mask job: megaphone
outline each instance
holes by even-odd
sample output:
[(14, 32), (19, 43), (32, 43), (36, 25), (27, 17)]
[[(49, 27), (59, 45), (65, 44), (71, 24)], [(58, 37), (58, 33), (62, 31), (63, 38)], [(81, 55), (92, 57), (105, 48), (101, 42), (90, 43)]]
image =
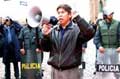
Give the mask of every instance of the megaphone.
[(29, 13), (28, 12), (27, 23), (32, 27), (37, 27), (41, 24), (40, 23), (42, 24), (47, 23), (53, 24), (51, 25), (56, 25), (58, 22), (57, 18), (54, 16), (49, 17), (49, 18), (42, 16), (42, 12), (39, 7), (35, 6), (33, 6), (32, 8), (31, 6)]
[(40, 8), (37, 7), (39, 6), (33, 6), (33, 8), (32, 6), (28, 12), (27, 21), (27, 23), (32, 27), (36, 27), (40, 24), (42, 17), (42, 10), (41, 12)]

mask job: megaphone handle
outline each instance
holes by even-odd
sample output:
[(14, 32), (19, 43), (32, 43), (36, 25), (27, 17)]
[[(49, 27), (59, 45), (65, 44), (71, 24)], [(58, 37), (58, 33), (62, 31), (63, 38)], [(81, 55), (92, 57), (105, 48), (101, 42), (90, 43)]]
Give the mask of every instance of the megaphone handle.
[(42, 28), (42, 33), (45, 35), (51, 34), (49, 33), (54, 29), (58, 27), (57, 25), (51, 28), (47, 31), (45, 32)]

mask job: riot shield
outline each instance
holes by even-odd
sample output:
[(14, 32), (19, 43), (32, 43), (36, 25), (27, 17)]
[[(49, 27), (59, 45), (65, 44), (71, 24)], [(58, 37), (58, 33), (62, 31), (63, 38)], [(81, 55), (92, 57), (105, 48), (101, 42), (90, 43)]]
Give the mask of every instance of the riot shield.
[(23, 57), (22, 55), (21, 66), (21, 79), (42, 79), (41, 66), (41, 53), (36, 53), (35, 50), (26, 50), (26, 53)]

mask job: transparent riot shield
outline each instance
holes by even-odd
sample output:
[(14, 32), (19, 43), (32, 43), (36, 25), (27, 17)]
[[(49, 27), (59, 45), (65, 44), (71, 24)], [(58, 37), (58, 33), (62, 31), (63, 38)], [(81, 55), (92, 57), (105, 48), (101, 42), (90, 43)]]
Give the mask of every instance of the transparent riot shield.
[(42, 79), (41, 66), (41, 53), (36, 53), (35, 50), (26, 50), (26, 53), (23, 57), (22, 55), (21, 66), (21, 79)]

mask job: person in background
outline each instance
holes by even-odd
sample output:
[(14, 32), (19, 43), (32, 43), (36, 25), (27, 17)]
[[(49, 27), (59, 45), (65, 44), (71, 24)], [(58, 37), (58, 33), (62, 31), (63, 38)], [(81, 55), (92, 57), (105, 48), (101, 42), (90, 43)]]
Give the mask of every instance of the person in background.
[[(100, 23), (107, 18), (106, 14), (103, 13), (105, 12), (101, 12), (100, 14), (99, 12), (98, 19), (97, 17), (96, 23), (92, 24), (95, 25), (96, 25), (97, 29), (98, 29)], [(96, 69), (97, 62), (97, 48), (96, 51), (96, 58), (95, 65), (95, 69)], [(96, 70), (95, 71), (95, 72), (92, 73), (95, 74), (96, 74)]]
[(41, 66), (43, 59), (43, 52), (41, 48), (40, 42), (42, 37), (41, 30), (39, 27), (32, 27), (31, 23), (28, 22), (30, 22), (29, 19), (26, 19), (26, 24), (22, 29), (20, 32), (19, 36), (20, 46), (20, 50), (22, 57), (21, 64), (23, 64), (30, 63), (28, 64), (34, 63), (40, 66), (41, 68), (37, 69), (39, 68), (34, 68), (33, 70), (31, 69), (27, 70), (29, 69), (21, 69), (21, 78), (24, 79), (31, 79), (29, 78), (34, 79), (42, 79), (43, 74), (42, 72), (42, 68)]
[(3, 23), (4, 23), (3, 27), (4, 25), (3, 30), (4, 41), (3, 46), (3, 62), (5, 65), (5, 79), (11, 79), (10, 62), (11, 63), (12, 62), (13, 63), (14, 71), (14, 75), (16, 79), (19, 79), (19, 69), (18, 62), (19, 62), (21, 58), (20, 54), (20, 50), (18, 38), (17, 34), (19, 33), (22, 27), (22, 26), (18, 24), (18, 23), (14, 21), (8, 16), (7, 15), (4, 19), (3, 17)]
[[(114, 11), (112, 9), (108, 8), (107, 8), (105, 9), (104, 10), (104, 14), (106, 17), (106, 18), (100, 21), (98, 25), (98, 29), (95, 35), (94, 40), (94, 44), (96, 45), (97, 53), (97, 64), (119, 64), (119, 60), (120, 46), (120, 22), (114, 19), (113, 20)], [(116, 79), (119, 79), (120, 77), (120, 73), (116, 73), (118, 72), (114, 73)], [(108, 75), (109, 72), (104, 72), (106, 73), (102, 73), (101, 77), (103, 78), (107, 75)], [(100, 73), (99, 71), (98, 74)]]
[[(72, 9), (69, 5), (65, 4), (62, 4), (58, 6), (56, 10), (57, 10), (58, 16), (58, 24), (54, 26), (53, 27), (57, 26), (56, 27), (56, 28), (51, 29), (51, 25), (49, 24), (43, 24), (42, 29), (43, 37), (41, 41), (41, 45), (43, 50), (45, 51), (49, 51), (50, 53), (50, 57), (48, 61), (48, 64), (52, 66), (52, 73), (51, 78), (54, 79), (80, 79), (79, 65), (81, 64), (82, 48), (82, 44), (86, 42), (91, 39), (94, 35), (95, 31), (92, 26), (91, 26), (82, 18), (78, 15), (77, 15), (72, 19)], [(75, 22), (77, 23), (73, 23), (73, 21)]]

